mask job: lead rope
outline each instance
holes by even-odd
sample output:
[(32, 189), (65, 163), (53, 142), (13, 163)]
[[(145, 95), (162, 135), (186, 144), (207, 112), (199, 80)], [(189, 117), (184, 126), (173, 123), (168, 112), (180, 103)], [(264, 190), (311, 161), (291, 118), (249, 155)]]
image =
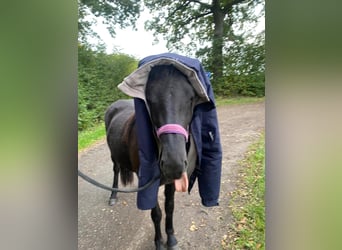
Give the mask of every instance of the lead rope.
[(122, 189), (109, 187), (101, 183), (100, 183), (88, 176), (83, 173), (78, 169), (78, 175), (86, 181), (100, 188), (111, 191), (117, 192), (128, 193), (132, 193), (142, 191), (148, 188), (149, 187), (158, 180), (160, 179), (160, 176), (156, 176), (154, 177), (147, 183), (143, 186), (138, 188), (128, 189)]

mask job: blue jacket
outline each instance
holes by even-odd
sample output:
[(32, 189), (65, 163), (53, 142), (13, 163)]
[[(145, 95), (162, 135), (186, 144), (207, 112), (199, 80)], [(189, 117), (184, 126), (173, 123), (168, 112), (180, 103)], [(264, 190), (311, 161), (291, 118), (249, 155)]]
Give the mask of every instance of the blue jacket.
[[(210, 101), (199, 104), (195, 107), (191, 124), (191, 132), (193, 136), (198, 156), (196, 169), (189, 179), (189, 187), (188, 191), (190, 192), (195, 181), (197, 179), (201, 199), (204, 206), (215, 206), (219, 204), (219, 198), (221, 178), (221, 174), (222, 152), (220, 140), (218, 122), (214, 96), (210, 81), (199, 60), (171, 53), (166, 53), (147, 57), (139, 61), (139, 67), (153, 60), (160, 58), (171, 58), (176, 60), (195, 70), (200, 81), (206, 91)], [(139, 153), (140, 160), (139, 181), (139, 187), (142, 186), (155, 176), (160, 174), (158, 162), (158, 150), (154, 140), (153, 129), (145, 103), (141, 98), (134, 98), (135, 107)], [(137, 196), (137, 207), (143, 210), (150, 209), (156, 206), (158, 197), (159, 181), (147, 189), (139, 192)]]

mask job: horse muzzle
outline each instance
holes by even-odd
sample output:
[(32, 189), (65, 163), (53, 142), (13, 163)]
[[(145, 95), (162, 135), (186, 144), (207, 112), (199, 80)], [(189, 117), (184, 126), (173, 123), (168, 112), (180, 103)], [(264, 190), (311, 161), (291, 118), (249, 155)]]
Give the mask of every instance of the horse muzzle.
[(189, 184), (187, 172), (186, 170), (181, 172), (172, 173), (174, 172), (172, 172), (168, 174), (165, 167), (164, 169), (161, 165), (162, 178), (165, 182), (165, 184), (169, 184), (174, 183), (175, 187), (175, 190), (179, 192), (186, 192), (188, 189)]
[(160, 168), (164, 178), (165, 178), (168, 182), (172, 180), (181, 178), (183, 173), (186, 172), (188, 164), (186, 159), (179, 159), (177, 156), (175, 159), (174, 155), (171, 156), (164, 152), (163, 151), (161, 156), (160, 163)]
[(170, 183), (175, 182), (176, 191), (186, 191), (188, 184), (187, 170), (188, 164), (184, 138), (178, 134), (166, 134), (160, 137), (160, 145), (161, 149), (159, 163), (160, 161), (160, 169), (165, 183)]
[(187, 162), (187, 157), (186, 153), (185, 144), (188, 140), (189, 134), (187, 130), (182, 126), (178, 124), (166, 124), (158, 128), (156, 132), (161, 144), (162, 149), (160, 157), (160, 166), (163, 177), (164, 176), (166, 183), (174, 182), (176, 191), (180, 191), (184, 192), (188, 189)]

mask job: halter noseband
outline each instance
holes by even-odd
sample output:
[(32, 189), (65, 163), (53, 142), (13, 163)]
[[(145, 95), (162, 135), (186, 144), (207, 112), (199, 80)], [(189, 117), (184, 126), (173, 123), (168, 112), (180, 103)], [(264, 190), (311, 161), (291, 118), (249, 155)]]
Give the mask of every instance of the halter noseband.
[(188, 135), (189, 137), (188, 131), (181, 126), (182, 125), (174, 124), (166, 124), (157, 129), (157, 134), (158, 138), (163, 134), (168, 134), (172, 133), (179, 134), (183, 135), (185, 138), (187, 142), (188, 140)]

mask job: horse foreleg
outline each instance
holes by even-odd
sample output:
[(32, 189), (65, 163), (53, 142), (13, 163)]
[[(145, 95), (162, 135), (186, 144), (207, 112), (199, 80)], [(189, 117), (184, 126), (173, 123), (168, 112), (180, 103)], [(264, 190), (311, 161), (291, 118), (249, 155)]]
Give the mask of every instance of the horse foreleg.
[[(118, 164), (113, 161), (113, 173), (114, 171), (113, 183), (112, 188), (118, 188), (118, 181), (120, 169)], [(112, 206), (116, 203), (117, 199), (117, 193), (116, 191), (112, 191), (109, 201), (109, 205)]]
[(165, 192), (164, 190), (165, 198), (165, 203), (166, 223), (166, 228), (165, 226), (167, 237), (167, 245), (168, 249), (178, 249), (177, 245), (177, 241), (174, 235), (173, 220), (174, 203), (175, 187), (173, 183), (165, 185)]
[(158, 201), (157, 204), (151, 211), (151, 217), (154, 224), (155, 232), (155, 245), (157, 250), (160, 250), (162, 245), (162, 237), (161, 230), (160, 226), (162, 217), (162, 213)]

